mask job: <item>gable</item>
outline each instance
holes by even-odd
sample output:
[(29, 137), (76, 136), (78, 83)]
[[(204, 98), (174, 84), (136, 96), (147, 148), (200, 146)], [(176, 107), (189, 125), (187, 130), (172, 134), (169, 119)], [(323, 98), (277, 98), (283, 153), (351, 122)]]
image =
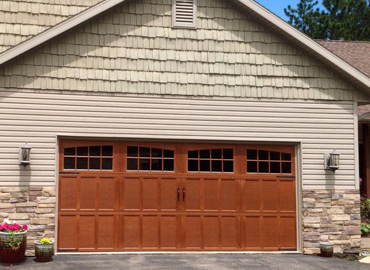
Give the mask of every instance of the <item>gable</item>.
[(271, 98), (339, 100), (368, 100), (367, 96), (356, 89), (320, 62), (289, 43), (224, 0), (198, 1), (198, 17), (196, 30), (172, 28), (172, 0), (142, 0), (120, 5), (108, 14), (91, 22), (32, 52), (1, 68), (0, 87), (41, 90), (90, 91), (95, 92), (205, 96), (262, 97)]

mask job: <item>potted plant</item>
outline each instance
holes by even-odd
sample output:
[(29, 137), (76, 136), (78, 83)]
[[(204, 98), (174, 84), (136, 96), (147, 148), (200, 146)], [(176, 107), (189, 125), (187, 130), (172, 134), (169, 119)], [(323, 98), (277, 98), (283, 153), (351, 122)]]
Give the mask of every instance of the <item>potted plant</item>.
[(52, 256), (53, 258), (54, 252), (53, 247), (54, 241), (49, 239), (49, 238), (44, 237), (39, 241), (35, 241), (35, 249), (36, 261), (39, 262), (48, 262), (52, 261)]
[(6, 222), (0, 226), (0, 258), (3, 263), (16, 263), (20, 262), (24, 258), (26, 249), (27, 239), (27, 225), (20, 226), (18, 223), (9, 224)]

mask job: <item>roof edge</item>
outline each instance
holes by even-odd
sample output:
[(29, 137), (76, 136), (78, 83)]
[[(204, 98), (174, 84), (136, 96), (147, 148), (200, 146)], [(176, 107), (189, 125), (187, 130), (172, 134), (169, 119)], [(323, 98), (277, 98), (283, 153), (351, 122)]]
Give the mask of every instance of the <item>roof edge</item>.
[(44, 31), (33, 37), (32, 37), (9, 49), (0, 54), (0, 66), (9, 61), (56, 37), (87, 21), (92, 18), (127, 0), (106, 0), (102, 2), (87, 9), (82, 12), (77, 14), (66, 20)]

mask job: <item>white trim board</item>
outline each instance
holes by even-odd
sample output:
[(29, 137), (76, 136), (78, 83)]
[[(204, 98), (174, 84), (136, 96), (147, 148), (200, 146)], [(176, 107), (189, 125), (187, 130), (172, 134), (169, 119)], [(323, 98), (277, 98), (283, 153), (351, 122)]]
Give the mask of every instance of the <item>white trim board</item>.
[[(262, 23), (268, 25), (271, 30), (278, 32), (289, 40), (327, 64), (332, 65), (334, 69), (342, 74), (347, 76), (350, 81), (359, 86), (370, 96), (370, 78), (313, 40), (299, 31), (295, 28), (268, 10), (252, 0), (232, 0), (238, 5), (246, 9), (254, 17)], [(126, 2), (128, 0), (106, 0), (70, 18), (23, 42), (7, 50), (0, 54), (0, 66), (5, 63), (39, 46), (52, 39), (97, 16), (119, 4)]]

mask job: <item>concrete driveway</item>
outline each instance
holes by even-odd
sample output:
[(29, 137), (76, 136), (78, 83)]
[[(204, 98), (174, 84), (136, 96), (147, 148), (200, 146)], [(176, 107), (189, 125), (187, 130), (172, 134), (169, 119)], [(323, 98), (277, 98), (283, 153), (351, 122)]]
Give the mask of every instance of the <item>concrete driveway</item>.
[[(225, 254), (199, 255), (181, 254), (177, 255), (61, 255), (55, 256), (55, 261), (48, 263), (38, 263), (34, 262), (33, 258), (28, 258), (23, 264), (15, 265), (10, 269), (59, 269), (74, 269), (78, 270), (87, 269), (138, 269), (142, 270), (149, 269), (163, 269), (167, 270), (182, 269), (203, 269), (218, 270), (241, 269), (264, 269), (299, 270), (310, 269), (314, 270), (329, 269), (344, 269), (369, 270), (369, 265), (336, 259), (329, 259), (318, 257), (299, 255), (275, 255), (267, 254), (265, 255)], [(9, 264), (0, 264), (0, 269), (5, 266), (9, 267)]]

